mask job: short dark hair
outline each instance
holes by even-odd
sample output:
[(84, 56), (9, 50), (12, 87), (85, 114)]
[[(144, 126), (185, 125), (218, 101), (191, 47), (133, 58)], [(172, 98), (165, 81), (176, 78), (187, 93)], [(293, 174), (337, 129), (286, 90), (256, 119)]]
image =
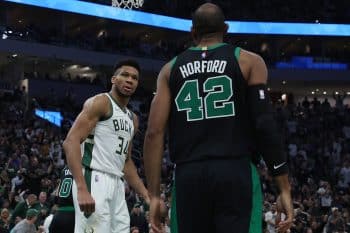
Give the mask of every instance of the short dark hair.
[(134, 67), (140, 74), (140, 67), (137, 61), (132, 59), (125, 59), (127, 60), (122, 60), (116, 63), (113, 69), (113, 74), (115, 74), (117, 70), (123, 66), (129, 66)]
[(201, 36), (208, 34), (214, 33), (223, 32), (225, 27), (225, 18), (224, 14), (222, 10), (219, 6), (209, 3), (207, 3), (200, 6), (200, 7), (196, 9), (192, 16), (192, 25), (198, 35)]

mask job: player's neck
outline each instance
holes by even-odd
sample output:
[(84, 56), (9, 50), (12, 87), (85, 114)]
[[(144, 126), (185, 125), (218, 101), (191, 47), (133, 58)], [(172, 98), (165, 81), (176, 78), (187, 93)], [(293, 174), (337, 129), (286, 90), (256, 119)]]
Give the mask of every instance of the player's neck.
[(109, 93), (118, 105), (118, 106), (122, 108), (126, 108), (127, 105), (129, 101), (129, 98), (127, 97), (123, 97), (112, 91), (109, 92)]
[(202, 38), (198, 44), (197, 47), (207, 47), (218, 44), (219, 43), (223, 43), (223, 39), (221, 38)]

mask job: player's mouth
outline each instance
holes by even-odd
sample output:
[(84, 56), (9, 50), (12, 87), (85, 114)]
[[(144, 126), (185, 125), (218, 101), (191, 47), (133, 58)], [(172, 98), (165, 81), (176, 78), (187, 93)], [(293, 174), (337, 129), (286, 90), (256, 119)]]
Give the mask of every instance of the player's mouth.
[(128, 92), (132, 92), (132, 88), (128, 86), (124, 86), (123, 89)]

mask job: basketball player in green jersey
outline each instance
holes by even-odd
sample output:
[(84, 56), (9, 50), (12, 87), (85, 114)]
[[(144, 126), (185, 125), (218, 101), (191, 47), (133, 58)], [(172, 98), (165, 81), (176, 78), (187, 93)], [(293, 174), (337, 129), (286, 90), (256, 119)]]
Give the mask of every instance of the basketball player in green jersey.
[(66, 165), (62, 170), (60, 176), (60, 183), (57, 192), (57, 200), (58, 208), (51, 222), (49, 229), (49, 233), (59, 233), (63, 232), (68, 233), (74, 233), (74, 223), (75, 223), (74, 219), (75, 217), (73, 200), (72, 193), (73, 176)]
[(114, 73), (111, 79), (112, 87), (109, 93), (98, 94), (85, 102), (82, 112), (78, 115), (63, 144), (69, 168), (74, 178), (73, 189), (73, 195), (75, 211), (75, 233), (92, 232), (130, 233), (130, 218), (125, 200), (124, 183), (122, 178), (124, 177), (131, 187), (146, 200), (149, 200), (147, 191), (138, 175), (134, 163), (130, 157), (133, 137), (138, 127), (137, 116), (126, 107), (130, 98), (137, 88), (140, 70), (139, 65), (133, 60), (120, 61), (115, 67)]
[(226, 232), (243, 233), (262, 233), (262, 198), (258, 174), (255, 165), (250, 162), (256, 152), (262, 155), (280, 191), (279, 195), (287, 216), (286, 220), (280, 222), (277, 226), (278, 232), (286, 232), (291, 226), (293, 218), (293, 211), (288, 173), (287, 160), (278, 128), (274, 120), (269, 97), (266, 91), (267, 73), (266, 65), (260, 56), (222, 42), (228, 28), (222, 10), (214, 4), (207, 3), (200, 6), (193, 15), (192, 35), (196, 46), (189, 48), (163, 67), (158, 77), (156, 94), (151, 105), (148, 127), (144, 144), (144, 161), (148, 187), (151, 199), (150, 220), (154, 233), (159, 233), (159, 199), (160, 174), (165, 132), (168, 125), (169, 132), (169, 150), (172, 161), (176, 163), (175, 178), (175, 187), (172, 199), (177, 201), (171, 206), (174, 213), (171, 217), (172, 233), (222, 233)]

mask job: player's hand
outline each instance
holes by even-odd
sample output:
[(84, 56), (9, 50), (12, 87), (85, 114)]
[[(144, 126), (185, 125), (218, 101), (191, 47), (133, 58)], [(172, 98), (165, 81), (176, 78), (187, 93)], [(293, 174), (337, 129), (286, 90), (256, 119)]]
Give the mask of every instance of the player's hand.
[(85, 189), (81, 189), (83, 190), (78, 190), (77, 195), (78, 203), (81, 211), (84, 212), (85, 215), (89, 215), (93, 213), (95, 210), (95, 202), (93, 198), (90, 193)]
[(161, 224), (160, 217), (160, 198), (158, 197), (151, 197), (150, 202), (150, 210), (149, 215), (151, 227), (153, 233), (163, 233), (164, 231), (164, 230)]
[[(277, 211), (277, 215), (280, 221), (278, 221), (276, 228), (277, 232), (282, 233), (288, 232), (292, 225), (293, 221), (294, 214), (294, 210), (292, 204), (290, 193), (281, 193), (278, 197), (276, 203)], [(281, 214), (283, 213), (287, 214), (286, 215), (286, 219), (284, 220), (281, 219)]]

